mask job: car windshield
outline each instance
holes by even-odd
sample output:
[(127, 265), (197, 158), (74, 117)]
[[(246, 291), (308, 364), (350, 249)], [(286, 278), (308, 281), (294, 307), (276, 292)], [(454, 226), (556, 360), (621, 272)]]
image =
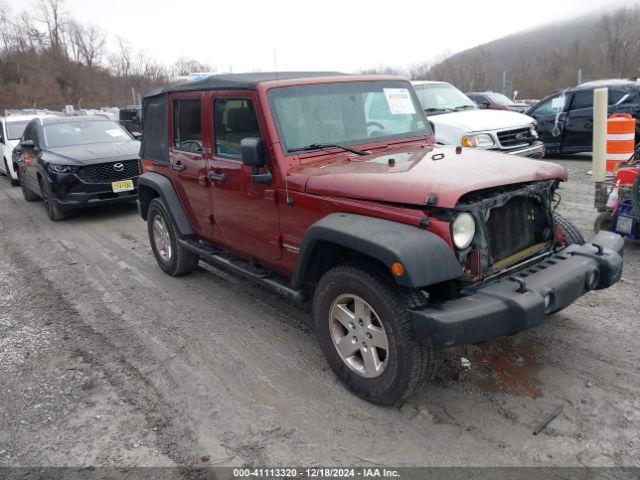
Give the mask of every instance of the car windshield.
[(7, 135), (8, 140), (15, 140), (20, 139), (24, 132), (25, 128), (29, 121), (30, 120), (25, 120), (21, 121), (11, 121), (6, 123)]
[(297, 149), (314, 150), (314, 145), (332, 144), (353, 145), (397, 138), (428, 135), (430, 132), (424, 116), (409, 84), (404, 81), (364, 81), (320, 84), (278, 88), (269, 91), (269, 100), (285, 152), (291, 153)]
[(503, 94), (492, 92), (488, 92), (490, 93), (486, 93), (486, 94), (490, 99), (493, 103), (507, 106), (516, 105), (513, 101), (504, 95)]
[(463, 93), (452, 85), (444, 83), (436, 83), (434, 84), (421, 84), (415, 85), (416, 92), (424, 110), (429, 114), (445, 113), (446, 112), (477, 108), (474, 102)]
[(94, 120), (72, 121), (60, 123), (54, 123), (44, 126), (45, 145), (52, 148), (65, 146), (127, 141), (131, 139), (129, 135), (119, 125), (112, 121), (106, 119), (104, 120)]

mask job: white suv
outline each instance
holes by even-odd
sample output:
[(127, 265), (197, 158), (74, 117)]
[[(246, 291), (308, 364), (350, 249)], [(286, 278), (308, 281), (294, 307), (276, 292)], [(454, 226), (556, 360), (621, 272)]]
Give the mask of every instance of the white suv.
[(51, 114), (33, 113), (19, 113), (13, 114), (9, 113), (8, 115), (0, 118), (0, 172), (7, 176), (14, 187), (20, 184), (12, 160), (12, 152), (19, 142), (21, 137), (28, 122), (34, 118), (52, 116)]
[(479, 109), (475, 103), (459, 90), (449, 83), (433, 81), (415, 81), (413, 86), (429, 120), (435, 128), (436, 141), (441, 144), (486, 149), (504, 153), (541, 159), (545, 154), (544, 144), (539, 140), (534, 119), (526, 115), (512, 111)]

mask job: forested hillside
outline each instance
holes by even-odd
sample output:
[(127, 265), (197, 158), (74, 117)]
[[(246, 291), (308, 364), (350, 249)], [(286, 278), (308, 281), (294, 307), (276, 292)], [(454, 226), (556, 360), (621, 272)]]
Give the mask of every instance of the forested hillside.
[(63, 0), (40, 0), (24, 11), (12, 11), (10, 2), (0, 0), (0, 112), (7, 108), (46, 108), (59, 109), (68, 104), (84, 108), (98, 108), (104, 106), (124, 106), (133, 102), (132, 88), (135, 93), (143, 93), (154, 86), (166, 83), (174, 76), (198, 71), (210, 71), (209, 67), (192, 60), (180, 59), (173, 65), (169, 67), (160, 64), (144, 52), (137, 51), (123, 38), (116, 39), (117, 49), (112, 52), (106, 51), (107, 35), (96, 26), (80, 24), (66, 12)]
[(575, 85), (581, 69), (583, 80), (604, 78), (633, 77), (640, 75), (640, 5), (620, 9), (608, 14), (596, 14), (519, 33), (458, 53), (432, 66), (417, 67), (412, 73), (413, 78), (449, 81), (465, 91), (478, 90), (502, 90), (504, 72), (509, 93), (518, 89), (520, 97), (541, 97), (559, 88)]

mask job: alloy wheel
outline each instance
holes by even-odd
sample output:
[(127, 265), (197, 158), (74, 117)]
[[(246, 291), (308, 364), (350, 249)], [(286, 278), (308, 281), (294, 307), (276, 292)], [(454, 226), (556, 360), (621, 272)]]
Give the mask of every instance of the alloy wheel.
[(171, 260), (172, 250), (170, 235), (163, 217), (158, 214), (154, 217), (153, 224), (153, 238), (156, 249), (159, 255), (164, 262), (167, 262)]
[(340, 357), (349, 368), (363, 377), (368, 378), (375, 378), (381, 375), (388, 364), (389, 352), (388, 339), (384, 328), (375, 310), (361, 297), (351, 294), (343, 294), (336, 298), (331, 306), (329, 318), (329, 328), (332, 341)]

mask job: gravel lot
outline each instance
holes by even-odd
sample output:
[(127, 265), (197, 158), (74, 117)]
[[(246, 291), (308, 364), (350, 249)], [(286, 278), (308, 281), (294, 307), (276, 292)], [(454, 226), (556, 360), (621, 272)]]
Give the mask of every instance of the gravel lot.
[[(363, 402), (342, 387), (327, 366), (316, 343), (308, 311), (235, 276), (203, 265), (194, 275), (174, 280), (158, 269), (148, 243), (145, 225), (132, 206), (90, 211), (63, 222), (50, 223), (40, 202), (26, 204), (19, 190), (2, 178), (0, 187), (0, 466), (161, 465), (479, 465), (640, 466), (640, 337), (637, 330), (640, 307), (640, 244), (626, 243), (624, 281), (609, 290), (591, 293), (532, 331), (474, 347), (446, 351), (444, 367), (436, 380), (399, 409), (381, 408)], [(594, 212), (589, 158), (569, 157), (557, 161), (568, 169), (571, 180), (563, 186), (561, 211), (590, 238)], [(560, 404), (564, 411), (540, 436), (531, 434), (535, 427)], [(461, 356), (470, 361), (470, 368), (461, 366)]]

